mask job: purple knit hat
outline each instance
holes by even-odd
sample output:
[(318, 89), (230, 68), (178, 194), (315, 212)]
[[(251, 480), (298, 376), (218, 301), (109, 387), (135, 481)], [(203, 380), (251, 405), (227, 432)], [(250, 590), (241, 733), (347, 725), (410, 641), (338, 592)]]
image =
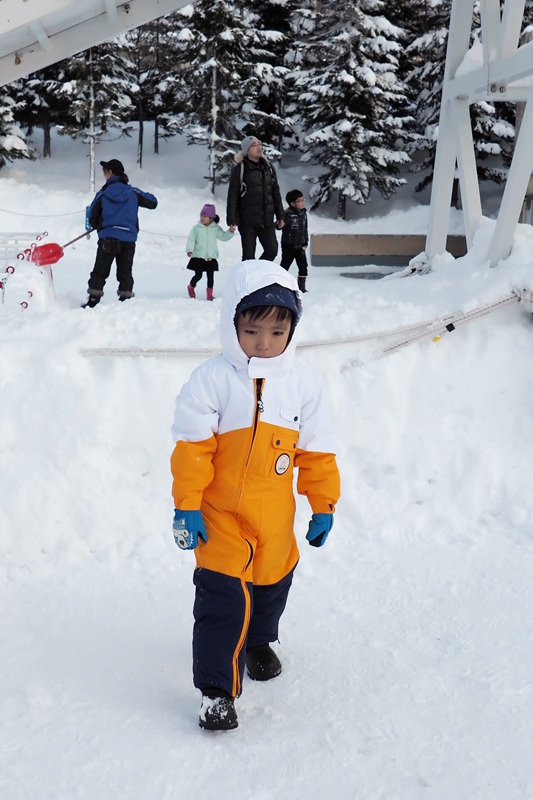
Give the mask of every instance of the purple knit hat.
[(200, 216), (210, 217), (208, 218), (214, 219), (216, 215), (216, 210), (214, 205), (212, 204), (205, 204), (202, 208), (200, 212)]

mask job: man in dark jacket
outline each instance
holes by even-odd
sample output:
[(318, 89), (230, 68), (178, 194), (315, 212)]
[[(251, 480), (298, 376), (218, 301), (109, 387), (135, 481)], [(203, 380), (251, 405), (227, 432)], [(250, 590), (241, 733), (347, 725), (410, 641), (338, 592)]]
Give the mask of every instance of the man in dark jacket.
[(116, 260), (119, 300), (123, 301), (134, 296), (132, 269), (139, 227), (138, 222), (138, 207), (153, 209), (157, 207), (158, 202), (155, 196), (129, 185), (129, 180), (120, 161), (113, 159), (107, 162), (100, 161), (106, 182), (102, 188), (95, 196), (89, 210), (89, 224), (98, 231), (98, 245), (95, 263), (88, 282), (88, 301), (82, 307), (95, 307), (103, 295), (103, 289), (110, 272), (113, 261)]
[(282, 228), (284, 223), (284, 214), (280, 191), (275, 171), (263, 155), (261, 142), (255, 136), (247, 136), (242, 141), (241, 150), (235, 157), (236, 165), (232, 170), (230, 176), (227, 201), (227, 224), (233, 232), (238, 226), (242, 245), (242, 260), (254, 259), (257, 239), (264, 248), (260, 259), (273, 261), (278, 251), (278, 245), (274, 217), (278, 228)]

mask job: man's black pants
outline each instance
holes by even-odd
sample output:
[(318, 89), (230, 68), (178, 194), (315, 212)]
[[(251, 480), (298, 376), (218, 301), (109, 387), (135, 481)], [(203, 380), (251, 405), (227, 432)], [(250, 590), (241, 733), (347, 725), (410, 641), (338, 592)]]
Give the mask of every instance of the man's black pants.
[(263, 260), (274, 261), (278, 251), (278, 242), (274, 225), (266, 226), (249, 226), (239, 225), (239, 231), (241, 239), (242, 249), (242, 261), (255, 259), (256, 241), (258, 240), (263, 248), (263, 252), (259, 258)]

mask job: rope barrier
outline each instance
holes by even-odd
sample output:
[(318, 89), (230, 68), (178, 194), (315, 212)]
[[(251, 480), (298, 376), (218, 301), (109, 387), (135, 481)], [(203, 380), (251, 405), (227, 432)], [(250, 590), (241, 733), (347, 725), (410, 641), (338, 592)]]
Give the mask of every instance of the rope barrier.
[(59, 217), (63, 217), (81, 214), (85, 217), (85, 209), (78, 211), (70, 212), (62, 214), (33, 214), (17, 212), (10, 210), (0, 208), (0, 212), (6, 213), (17, 216), (23, 217), (46, 218)]
[[(527, 296), (531, 300), (531, 293), (526, 290), (522, 291), (515, 289), (511, 294), (491, 303), (468, 312), (462, 312), (435, 320), (377, 332), (346, 337), (299, 343), (297, 349), (332, 346), (344, 344), (351, 344), (396, 336), (411, 332), (411, 336), (383, 348), (381, 352), (374, 354), (372, 358), (379, 358), (431, 335), (436, 342), (447, 332), (451, 332), (461, 325), (515, 302), (519, 302)], [(221, 353), (221, 348), (171, 348), (114, 347), (110, 348), (84, 348), (79, 351), (83, 357), (171, 357), (194, 356), (210, 357)], [(360, 365), (360, 361), (352, 360), (343, 368), (343, 372), (350, 367)]]
[[(439, 341), (447, 332), (451, 333), (458, 327), (468, 322), (490, 313), (495, 310), (502, 308), (512, 303), (521, 301), (522, 297), (522, 293), (515, 291), (508, 296), (498, 301), (475, 310), (461, 314), (439, 321), (440, 325), (440, 329), (433, 331), (428, 331), (426, 335), (430, 333), (436, 333), (432, 341)], [(403, 341), (390, 346), (384, 349), (384, 354), (391, 352), (409, 344), (413, 341), (417, 340), (425, 334), (418, 334)]]
[[(499, 300), (468, 312), (458, 314), (436, 320), (428, 330), (416, 332), (411, 336), (384, 348), (379, 352), (373, 354), (368, 360), (376, 360), (431, 335), (434, 342), (438, 342), (445, 334), (453, 332), (460, 326), (513, 303), (526, 299), (532, 300), (532, 293), (527, 290), (522, 291), (515, 289), (512, 293)], [(356, 359), (352, 359), (343, 366), (341, 372), (346, 372), (353, 367), (361, 366), (363, 362)]]
[(174, 238), (186, 240), (188, 239), (188, 236), (186, 235), (171, 234), (159, 232), (148, 231), (142, 228), (138, 231), (144, 234), (156, 236), (163, 236), (169, 238)]
[(92, 348), (80, 349), (80, 354), (84, 357), (106, 357), (110, 356), (119, 357), (168, 357), (197, 356), (208, 357), (222, 353), (221, 349), (197, 348), (147, 348), (135, 347), (111, 348)]

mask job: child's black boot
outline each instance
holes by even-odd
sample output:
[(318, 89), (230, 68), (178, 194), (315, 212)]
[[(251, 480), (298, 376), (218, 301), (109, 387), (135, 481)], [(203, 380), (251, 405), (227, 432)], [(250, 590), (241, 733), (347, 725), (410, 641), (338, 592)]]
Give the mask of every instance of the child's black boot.
[(96, 291), (89, 291), (87, 301), (80, 307), (85, 308), (94, 308), (100, 301), (103, 295), (103, 291), (98, 292)]
[(234, 729), (238, 727), (238, 721), (233, 698), (222, 690), (214, 688), (207, 688), (202, 690), (202, 702), (199, 717), (199, 726), (205, 730), (216, 731), (224, 731)]
[(298, 276), (298, 287), (301, 293), (305, 293), (307, 292), (306, 285), (306, 276)]
[(246, 653), (246, 665), (248, 674), (251, 679), (261, 681), (269, 680), (279, 675), (283, 669), (280, 661), (276, 654), (272, 649), (269, 644), (264, 644), (248, 649)]

